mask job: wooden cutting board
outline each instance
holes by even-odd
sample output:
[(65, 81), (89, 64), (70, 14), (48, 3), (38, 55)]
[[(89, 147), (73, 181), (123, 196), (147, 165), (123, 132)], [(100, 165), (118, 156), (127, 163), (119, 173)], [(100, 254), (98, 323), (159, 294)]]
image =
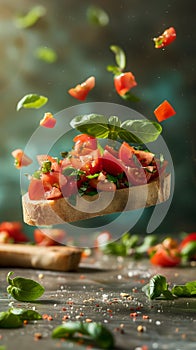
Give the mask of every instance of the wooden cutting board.
[(18, 267), (38, 269), (60, 271), (73, 271), (77, 269), (81, 258), (82, 251), (81, 249), (64, 246), (55, 246), (45, 247), (33, 245), (23, 244), (0, 244), (0, 266), (9, 267)]

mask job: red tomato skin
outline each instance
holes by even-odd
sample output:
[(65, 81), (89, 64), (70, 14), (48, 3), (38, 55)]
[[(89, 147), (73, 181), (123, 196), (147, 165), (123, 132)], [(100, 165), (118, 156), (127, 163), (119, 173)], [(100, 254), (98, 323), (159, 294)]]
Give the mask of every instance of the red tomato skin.
[(79, 84), (75, 87), (68, 90), (68, 93), (73, 97), (81, 101), (84, 101), (86, 98), (89, 92), (89, 91), (93, 89), (95, 85), (95, 79), (92, 75), (92, 77), (89, 77), (86, 81), (81, 84)]
[(175, 115), (176, 113), (176, 112), (169, 102), (166, 100), (164, 100), (154, 111), (154, 113), (158, 121), (161, 122)]
[(163, 32), (163, 34), (158, 37), (157, 37), (153, 39), (155, 44), (155, 48), (162, 48), (172, 43), (176, 38), (176, 31), (174, 27), (171, 27), (167, 29)]
[(95, 137), (85, 134), (78, 134), (73, 140), (75, 143), (74, 149), (77, 151), (79, 151), (82, 145), (82, 148), (88, 148), (86, 149), (96, 150), (97, 148), (97, 139)]
[(120, 96), (122, 96), (126, 94), (131, 89), (137, 85), (137, 83), (134, 76), (131, 72), (125, 72), (115, 76), (114, 79), (114, 85), (117, 92)]
[(190, 233), (180, 242), (179, 247), (180, 252), (189, 242), (196, 241), (196, 232), (192, 232), (194, 233)]
[(29, 195), (29, 199), (32, 200), (41, 200), (45, 198), (45, 193), (42, 181), (41, 179), (32, 178), (29, 185), (28, 191)]
[(103, 154), (102, 161), (103, 170), (112, 175), (117, 176), (123, 172), (124, 170), (124, 166), (121, 161), (105, 149)]
[(130, 167), (126, 167), (126, 169), (125, 173), (130, 184), (134, 186), (146, 184), (148, 183), (151, 177), (151, 173), (150, 173), (146, 171), (141, 167), (134, 167), (136, 168)]
[(13, 222), (5, 221), (1, 223), (0, 224), (0, 232), (5, 232), (9, 235), (7, 236), (15, 241), (13, 242), (27, 242), (28, 240), (27, 236), (22, 232), (22, 226), (20, 222)]
[(120, 147), (118, 157), (119, 155), (119, 159), (121, 159), (124, 164), (128, 166), (135, 167), (136, 165), (134, 154), (135, 152), (134, 148), (129, 145), (129, 144), (125, 142), (124, 141)]
[(152, 256), (150, 259), (150, 262), (154, 265), (160, 266), (163, 267), (173, 267), (179, 265), (181, 261), (181, 258), (180, 258), (178, 249), (167, 250), (163, 248), (159, 248)]
[(35, 229), (34, 232), (34, 240), (37, 245), (44, 246), (51, 246), (58, 245), (64, 240), (65, 236), (66, 235), (64, 231), (59, 229), (49, 229), (49, 231), (48, 236), (46, 230), (44, 231), (39, 230), (41, 229)]

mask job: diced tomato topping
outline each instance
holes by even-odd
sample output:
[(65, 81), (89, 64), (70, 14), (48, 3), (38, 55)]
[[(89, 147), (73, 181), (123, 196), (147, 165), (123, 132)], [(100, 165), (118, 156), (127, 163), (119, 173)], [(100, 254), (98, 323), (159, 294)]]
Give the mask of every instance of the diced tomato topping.
[(56, 120), (52, 114), (53, 113), (48, 112), (46, 114), (45, 112), (43, 119), (40, 120), (40, 126), (42, 126), (48, 128), (54, 128), (54, 127), (56, 124)]
[(60, 229), (44, 229), (44, 231), (43, 231), (39, 229), (35, 229), (34, 232), (34, 240), (37, 245), (44, 246), (49, 246), (58, 245), (64, 241), (66, 234), (64, 230)]
[(134, 76), (131, 72), (125, 72), (114, 76), (114, 85), (117, 92), (120, 96), (122, 96), (126, 94), (126, 93), (130, 91), (130, 89), (131, 89), (137, 85), (137, 83)]
[(131, 147), (128, 143), (124, 142), (123, 142), (119, 150), (119, 157), (125, 165), (134, 167), (136, 166), (136, 162), (137, 160), (134, 155), (135, 151), (133, 147)]
[(49, 200), (58, 199), (62, 197), (62, 193), (60, 189), (56, 187), (50, 187), (52, 188), (46, 191), (45, 192), (45, 199)]
[(171, 267), (179, 265), (181, 261), (180, 253), (178, 245), (178, 242), (172, 238), (169, 237), (164, 239), (162, 243), (156, 245), (151, 247), (148, 249), (148, 253), (150, 257), (150, 262), (154, 265), (156, 265), (164, 267)]
[(21, 168), (21, 167), (30, 165), (32, 163), (32, 159), (27, 156), (22, 149), (16, 149), (11, 153), (14, 158), (15, 158), (15, 167), (17, 168)]
[(171, 267), (176, 266), (180, 264), (181, 260), (178, 249), (172, 249), (168, 250), (163, 248), (159, 248), (152, 256), (150, 259), (150, 262), (154, 265), (156, 265), (164, 267)]
[(95, 188), (99, 193), (99, 191), (114, 192), (116, 191), (116, 186), (113, 182), (105, 180), (106, 181), (99, 181), (96, 177), (95, 179), (91, 179), (89, 183), (91, 187)]
[(33, 178), (32, 178), (29, 185), (28, 191), (29, 195), (29, 199), (32, 200), (41, 200), (45, 198), (45, 193), (43, 184), (41, 179)]
[(161, 122), (175, 115), (176, 113), (176, 112), (169, 102), (166, 100), (164, 100), (154, 111), (154, 113), (158, 121)]
[(105, 149), (104, 151), (102, 160), (103, 170), (112, 175), (117, 176), (122, 173), (123, 173), (124, 169), (123, 168), (123, 163), (117, 158)]
[[(17, 243), (18, 242), (27, 242), (28, 240), (27, 236), (23, 233), (23, 231), (22, 226), (20, 222), (9, 222), (5, 221), (5, 222), (0, 223), (0, 234), (3, 233), (4, 240), (5, 239), (6, 239), (6, 243), (12, 240)], [(6, 237), (6, 235), (7, 236), (7, 240)]]
[(176, 32), (174, 28), (175, 27), (171, 27), (167, 29), (163, 32), (163, 34), (158, 37), (157, 37), (153, 39), (155, 44), (155, 48), (162, 48), (168, 45), (173, 42), (176, 38)]
[(80, 84), (79, 84), (75, 87), (68, 90), (68, 93), (73, 97), (77, 99), (82, 101), (85, 100), (89, 92), (94, 88), (95, 84), (95, 77), (93, 76), (91, 76), (84, 82)]
[(134, 167), (136, 168), (130, 167), (126, 167), (125, 173), (130, 184), (136, 186), (134, 185), (139, 185), (146, 184), (149, 180), (151, 176), (151, 173), (145, 171), (145, 169), (141, 167)]

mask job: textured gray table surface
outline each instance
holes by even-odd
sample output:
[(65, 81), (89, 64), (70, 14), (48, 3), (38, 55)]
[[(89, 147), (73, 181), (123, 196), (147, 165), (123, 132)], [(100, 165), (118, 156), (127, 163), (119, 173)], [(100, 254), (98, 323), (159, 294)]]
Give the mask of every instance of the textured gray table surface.
[[(38, 349), (98, 349), (85, 344), (81, 345), (74, 342), (51, 339), (51, 333), (54, 327), (62, 323), (62, 319), (66, 320), (84, 320), (101, 321), (112, 331), (115, 337), (115, 349), (144, 350), (158, 349), (181, 350), (196, 350), (196, 298), (179, 298), (174, 301), (167, 301), (163, 300), (149, 301), (141, 290), (143, 285), (148, 282), (150, 277), (157, 273), (164, 275), (170, 283), (180, 284), (196, 279), (196, 267), (176, 268), (163, 269), (151, 266), (148, 261), (143, 260), (136, 262), (130, 259), (117, 258), (105, 256), (92, 257), (82, 261), (77, 272), (62, 273), (36, 270), (14, 269), (15, 274), (40, 281), (45, 286), (45, 293), (37, 302), (29, 303), (20, 303), (14, 300), (13, 305), (17, 307), (32, 308), (43, 314), (52, 315), (52, 320), (45, 319), (28, 324), (18, 329), (0, 329), (0, 346), (4, 345), (6, 350), (25, 349), (31, 350)], [(0, 311), (6, 311), (13, 299), (9, 299), (6, 290), (6, 276), (10, 268), (1, 268), (0, 273)], [(35, 333), (41, 333), (42, 339), (36, 340)], [(138, 331), (139, 325), (143, 326), (143, 332)], [(127, 293), (125, 297), (122, 293)]]

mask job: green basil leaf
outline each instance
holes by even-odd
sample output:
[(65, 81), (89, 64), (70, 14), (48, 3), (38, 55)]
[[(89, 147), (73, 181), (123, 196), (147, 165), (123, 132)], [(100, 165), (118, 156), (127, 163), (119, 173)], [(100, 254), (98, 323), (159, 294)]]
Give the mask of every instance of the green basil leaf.
[(36, 94), (30, 94), (26, 95), (18, 102), (17, 107), (17, 111), (18, 111), (22, 108), (30, 109), (31, 108), (39, 109), (40, 108), (47, 103), (48, 99), (47, 97), (38, 95)]
[(86, 332), (98, 345), (99, 346), (104, 349), (113, 349), (114, 347), (114, 338), (111, 332), (104, 326), (101, 323), (97, 322), (92, 322), (90, 323), (85, 323), (84, 322), (83, 327)]
[(149, 283), (142, 288), (142, 290), (151, 300), (156, 298), (160, 296), (163, 292), (168, 290), (168, 286), (166, 280), (166, 279), (164, 276), (157, 274), (150, 279)]
[(101, 323), (97, 322), (87, 323), (83, 323), (78, 321), (74, 322), (70, 321), (58, 326), (53, 330), (52, 335), (53, 338), (70, 338), (74, 340), (73, 336), (77, 333), (87, 336), (91, 339), (95, 341), (101, 348), (106, 349), (112, 349), (114, 346), (114, 339), (112, 333), (104, 326)]
[(22, 327), (23, 323), (23, 322), (19, 316), (14, 314), (12, 314), (9, 310), (5, 312), (0, 312), (0, 328), (17, 328)]
[(139, 254), (141, 254), (146, 253), (149, 248), (154, 245), (157, 244), (157, 239), (156, 235), (148, 235), (150, 236), (145, 236), (145, 237), (142, 244), (139, 246), (135, 248), (135, 252)]
[(26, 320), (30, 321), (31, 320), (37, 320), (42, 319), (41, 313), (40, 315), (37, 311), (35, 311), (30, 309), (28, 310), (17, 308), (14, 308), (10, 309), (10, 312), (15, 315), (19, 316), (22, 321)]
[(126, 56), (124, 52), (120, 47), (115, 45), (111, 45), (110, 47), (111, 51), (115, 54), (115, 60), (118, 66), (121, 70), (124, 70), (126, 66)]
[(36, 58), (38, 58), (38, 59), (43, 61), (47, 63), (52, 63), (56, 62), (57, 58), (57, 54), (56, 53), (53, 49), (46, 47), (38, 47), (35, 51), (34, 53)]
[(99, 138), (107, 138), (109, 134), (110, 131), (107, 124), (108, 122), (107, 118), (103, 115), (89, 114), (90, 115), (85, 115), (77, 116), (71, 121), (70, 125), (81, 132)]
[(193, 257), (196, 256), (196, 241), (191, 241), (189, 242), (183, 247), (181, 251), (181, 255), (184, 260), (189, 260)]
[(109, 17), (106, 11), (101, 8), (102, 7), (94, 6), (92, 5), (87, 8), (87, 14), (86, 12), (88, 22), (92, 24), (100, 26), (104, 26), (108, 25), (109, 21)]
[(7, 288), (7, 292), (14, 298), (19, 301), (29, 301), (27, 302), (33, 301), (41, 297), (45, 290), (44, 287), (37, 282), (31, 279), (27, 279), (22, 277), (16, 277), (10, 280), (10, 276), (14, 273), (13, 272), (9, 272), (7, 276), (7, 283), (8, 281), (9, 285)]
[(162, 129), (161, 125), (156, 122), (152, 122), (147, 120), (141, 120), (143, 119), (139, 120), (130, 120), (124, 121), (121, 125), (121, 129), (119, 132), (119, 137), (122, 139), (126, 139), (124, 140), (130, 142), (135, 143), (146, 143), (155, 141), (161, 133)]
[(28, 28), (33, 26), (39, 19), (45, 15), (46, 11), (45, 7), (41, 5), (36, 5), (38, 6), (34, 6), (28, 13), (23, 16), (19, 16), (15, 19), (15, 23), (17, 27), (22, 28)]
[(175, 295), (179, 297), (188, 297), (195, 296), (196, 294), (196, 281), (192, 281), (188, 282), (184, 285), (177, 285), (172, 288), (171, 292)]

